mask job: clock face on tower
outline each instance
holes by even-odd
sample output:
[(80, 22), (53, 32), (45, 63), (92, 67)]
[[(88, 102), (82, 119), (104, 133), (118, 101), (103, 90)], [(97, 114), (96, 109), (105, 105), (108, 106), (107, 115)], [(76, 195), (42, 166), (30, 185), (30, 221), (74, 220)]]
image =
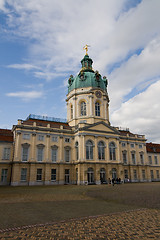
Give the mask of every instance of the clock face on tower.
[(101, 91), (96, 91), (95, 93), (96, 97), (101, 98), (102, 96), (102, 95)]

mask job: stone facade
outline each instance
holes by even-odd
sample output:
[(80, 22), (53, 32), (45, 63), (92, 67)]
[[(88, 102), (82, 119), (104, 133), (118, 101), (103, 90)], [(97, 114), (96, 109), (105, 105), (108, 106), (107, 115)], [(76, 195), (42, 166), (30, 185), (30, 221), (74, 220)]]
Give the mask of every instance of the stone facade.
[(67, 109), (67, 122), (63, 122), (53, 119), (31, 115), (25, 120), (18, 120), (18, 124), (13, 126), (12, 131), (0, 129), (0, 185), (9, 184), (14, 186), (25, 185), (37, 185), (68, 184), (96, 184), (109, 183), (111, 179), (119, 179), (124, 182), (135, 182), (160, 181), (160, 144), (146, 143), (145, 136), (131, 133), (128, 129), (124, 130), (111, 126), (109, 119), (109, 99), (107, 89), (107, 79), (101, 76), (98, 72), (94, 72), (92, 68), (92, 61), (89, 57), (85, 57), (82, 61), (82, 69), (77, 77), (71, 76), (68, 82)]

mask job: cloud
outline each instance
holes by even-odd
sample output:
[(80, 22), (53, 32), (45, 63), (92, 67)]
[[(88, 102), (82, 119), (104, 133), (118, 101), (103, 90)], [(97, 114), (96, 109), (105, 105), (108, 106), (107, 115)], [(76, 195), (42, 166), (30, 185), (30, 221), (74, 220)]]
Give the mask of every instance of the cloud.
[[(155, 106), (154, 96), (155, 86), (158, 87), (160, 72), (159, 68), (160, 56), (160, 13), (159, 15), (160, 4), (159, 0), (149, 1), (151, 0), (134, 1), (134, 4), (127, 0), (89, 0), (81, 2), (80, 0), (60, 0), (31, 0), (23, 1), (5, 0), (11, 10), (7, 14), (7, 25), (10, 36), (15, 36), (28, 46), (28, 50), (26, 63), (9, 65), (9, 67), (18, 69), (31, 71), (34, 77), (45, 79), (49, 81), (59, 77), (59, 83), (61, 86), (65, 84), (64, 80), (71, 74), (75, 75), (81, 67), (80, 62), (84, 55), (83, 46), (86, 44), (92, 45), (88, 53), (94, 61), (93, 68), (99, 70), (102, 75), (107, 75), (109, 82), (109, 89), (111, 116), (114, 124), (119, 125), (126, 125), (126, 127), (135, 127), (135, 130), (143, 133), (150, 137), (152, 133), (158, 140), (158, 132), (160, 132), (160, 128), (157, 123), (153, 121), (151, 115), (159, 119), (159, 115), (156, 107), (151, 108), (151, 103)], [(0, 6), (4, 8), (4, 1), (1, 0)], [(147, 128), (144, 128), (143, 124), (144, 118)], [(151, 113), (147, 119), (146, 111)], [(150, 108), (146, 110), (146, 101)], [(154, 131), (154, 123), (158, 131)], [(153, 98), (150, 103), (148, 99)], [(160, 109), (160, 103), (157, 101), (158, 105)]]
[(26, 70), (40, 69), (40, 68), (31, 64), (25, 64), (27, 63), (23, 64), (13, 64), (6, 66), (9, 68), (19, 69)]
[(160, 103), (160, 78), (156, 83), (152, 84), (147, 90), (139, 94), (121, 105), (121, 107), (111, 115), (111, 120), (112, 124), (117, 126), (128, 127), (134, 132), (140, 134), (146, 134), (147, 138), (156, 142), (160, 142), (159, 128), (160, 120), (159, 101)]
[(41, 98), (45, 95), (44, 94), (43, 92), (34, 91), (30, 91), (26, 92), (24, 91), (20, 91), (22, 92), (17, 92), (7, 93), (6, 96), (11, 97), (21, 98), (21, 99), (25, 101), (29, 101), (34, 99)]

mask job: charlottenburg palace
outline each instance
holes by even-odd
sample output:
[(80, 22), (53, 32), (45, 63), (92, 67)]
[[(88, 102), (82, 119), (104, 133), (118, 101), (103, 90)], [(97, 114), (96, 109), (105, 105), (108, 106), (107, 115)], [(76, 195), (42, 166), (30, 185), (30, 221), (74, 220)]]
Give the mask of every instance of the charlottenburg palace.
[(109, 179), (118, 178), (125, 182), (141, 182), (160, 181), (160, 144), (146, 143), (146, 137), (142, 135), (131, 133), (128, 129), (122, 130), (111, 125), (109, 119), (109, 98), (107, 90), (107, 78), (100, 75), (99, 72), (92, 69), (92, 60), (88, 55), (86, 50), (86, 54), (81, 61), (82, 67), (78, 75), (74, 77), (71, 75), (68, 81), (68, 92), (66, 100), (67, 104), (67, 122), (58, 119), (31, 115), (25, 120), (18, 120), (18, 124), (13, 126), (12, 130), (0, 129), (0, 185), (10, 185), (14, 186), (27, 185), (79, 184), (77, 185), (89, 184), (97, 184), (108, 183)]

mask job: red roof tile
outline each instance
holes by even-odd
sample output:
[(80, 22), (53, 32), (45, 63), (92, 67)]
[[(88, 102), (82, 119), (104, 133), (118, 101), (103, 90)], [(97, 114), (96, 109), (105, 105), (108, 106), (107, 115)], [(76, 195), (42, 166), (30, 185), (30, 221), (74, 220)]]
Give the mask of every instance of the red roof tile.
[(11, 130), (5, 129), (0, 129), (0, 141), (3, 142), (13, 142), (13, 134)]
[(160, 144), (156, 144), (151, 142), (150, 143), (146, 143), (146, 146), (147, 152), (154, 153), (160, 153)]

